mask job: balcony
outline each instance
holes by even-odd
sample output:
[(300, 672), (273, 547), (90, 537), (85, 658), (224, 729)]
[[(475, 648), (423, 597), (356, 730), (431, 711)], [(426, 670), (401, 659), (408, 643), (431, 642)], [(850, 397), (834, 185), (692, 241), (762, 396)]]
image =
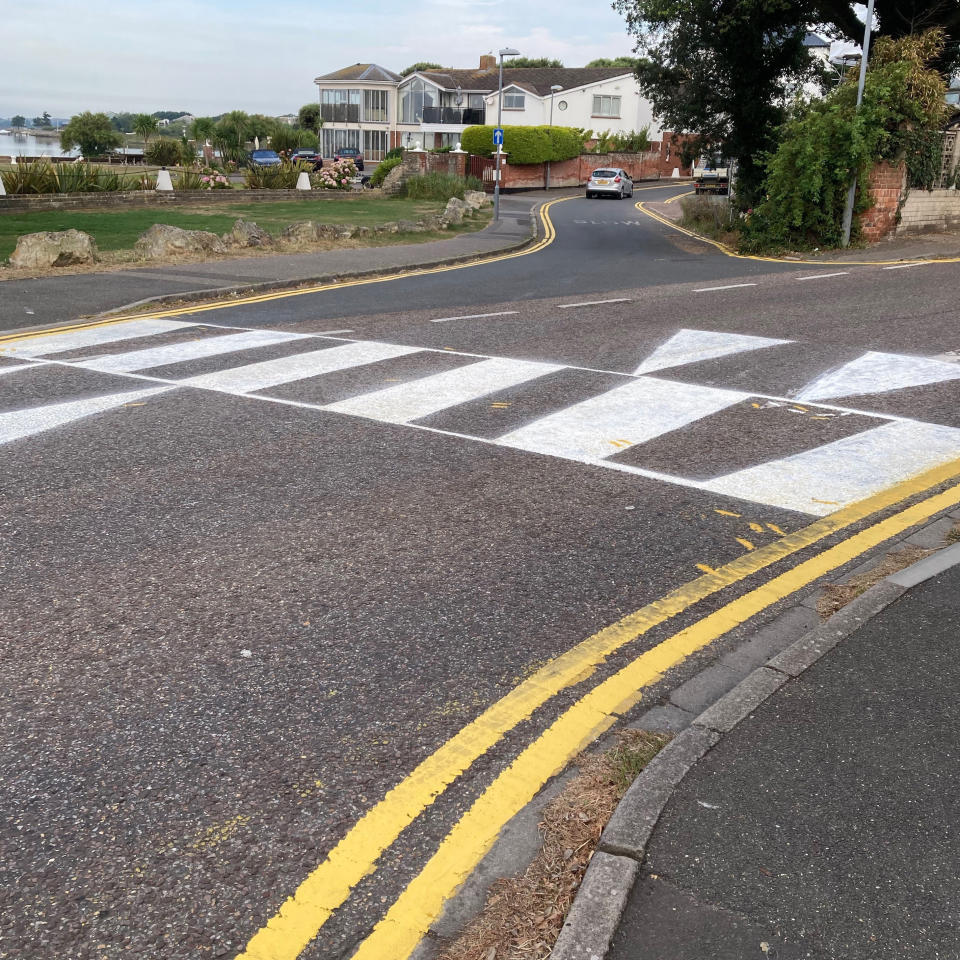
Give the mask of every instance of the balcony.
[(424, 106), (421, 121), (423, 127), (452, 127), (461, 128), (472, 125), (483, 125), (485, 121), (485, 108), (428, 107)]
[(320, 107), (322, 120), (326, 123), (355, 123), (360, 121), (360, 104), (325, 104)]

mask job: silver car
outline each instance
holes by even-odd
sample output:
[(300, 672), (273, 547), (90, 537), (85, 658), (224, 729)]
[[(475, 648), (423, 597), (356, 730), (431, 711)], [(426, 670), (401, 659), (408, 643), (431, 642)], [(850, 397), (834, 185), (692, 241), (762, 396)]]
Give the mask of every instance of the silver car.
[(633, 196), (633, 182), (622, 168), (602, 168), (593, 171), (586, 187), (586, 199), (602, 196), (613, 196), (620, 199)]

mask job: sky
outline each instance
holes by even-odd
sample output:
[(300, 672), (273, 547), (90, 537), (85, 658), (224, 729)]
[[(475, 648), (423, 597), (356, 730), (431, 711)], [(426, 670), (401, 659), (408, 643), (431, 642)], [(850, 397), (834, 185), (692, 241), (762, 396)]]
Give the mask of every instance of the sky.
[(122, 4), (100, 0), (47, 0), (6, 5), (0, 42), (0, 116), (49, 114), (65, 118), (83, 110), (126, 111), (184, 110), (195, 115), (214, 115), (233, 109), (276, 115), (292, 112), (317, 97), (313, 78), (357, 62), (375, 62), (397, 71), (417, 61), (434, 61), (450, 67), (476, 68), (480, 55), (510, 45), (526, 56), (560, 58), (566, 66), (582, 66), (591, 59), (631, 54), (633, 48), (622, 19), (605, 0), (586, 3), (562, 0), (417, 0), (416, 4), (365, 0), (359, 3), (306, 0), (169, 0)]

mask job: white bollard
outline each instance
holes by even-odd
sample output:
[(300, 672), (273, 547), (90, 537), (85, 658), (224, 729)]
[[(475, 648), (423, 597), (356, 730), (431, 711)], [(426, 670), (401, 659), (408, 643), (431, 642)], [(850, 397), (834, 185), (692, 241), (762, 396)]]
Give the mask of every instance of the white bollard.
[(169, 172), (166, 168), (162, 168), (157, 174), (156, 192), (173, 192), (173, 187), (171, 177)]
[(297, 190), (308, 191), (312, 190), (311, 186), (309, 174), (305, 171), (300, 171), (296, 185)]
[(671, 175), (671, 178), (679, 178), (680, 176), (680, 169), (675, 167)]
[(5, 187), (3, 181), (2, 174), (0, 174), (0, 196), (5, 196), (6, 192)]

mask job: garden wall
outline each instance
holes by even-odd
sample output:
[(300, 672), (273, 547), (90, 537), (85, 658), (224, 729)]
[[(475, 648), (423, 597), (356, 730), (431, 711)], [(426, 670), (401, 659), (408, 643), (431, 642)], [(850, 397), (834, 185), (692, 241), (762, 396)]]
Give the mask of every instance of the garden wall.
[(892, 165), (883, 161), (871, 171), (869, 188), (875, 204), (860, 216), (860, 226), (863, 237), (867, 242), (876, 242), (889, 236), (895, 232), (897, 227), (897, 217), (906, 182), (906, 172), (903, 164)]
[[(634, 180), (657, 179), (664, 175), (661, 164), (661, 155), (658, 149), (641, 154), (610, 153), (606, 154), (588, 154), (563, 161), (555, 161), (550, 164), (550, 187), (579, 187), (585, 184), (593, 170), (604, 167), (618, 167), (624, 169)], [(508, 155), (503, 170), (502, 189), (536, 189), (546, 187), (547, 164), (510, 165)], [(493, 167), (484, 171), (485, 186), (492, 190), (495, 171)]]
[(143, 207), (224, 204), (239, 204), (282, 201), (309, 202), (363, 195), (361, 191), (320, 190), (302, 191), (293, 189), (273, 190), (231, 190), (164, 192), (144, 191), (60, 194), (21, 194), (0, 196), (0, 214), (48, 210), (75, 209), (97, 209), (139, 206)]
[(875, 204), (861, 215), (860, 222), (863, 238), (869, 242), (877, 242), (890, 237), (927, 232), (941, 232), (960, 228), (960, 193), (955, 189), (938, 189), (930, 191), (919, 189), (908, 189), (904, 164), (892, 165), (883, 161), (874, 168), (870, 177), (870, 190)]
[(929, 191), (915, 189), (910, 191), (900, 211), (901, 218), (896, 230), (897, 235), (956, 230), (960, 229), (960, 193), (955, 189), (940, 189)]

